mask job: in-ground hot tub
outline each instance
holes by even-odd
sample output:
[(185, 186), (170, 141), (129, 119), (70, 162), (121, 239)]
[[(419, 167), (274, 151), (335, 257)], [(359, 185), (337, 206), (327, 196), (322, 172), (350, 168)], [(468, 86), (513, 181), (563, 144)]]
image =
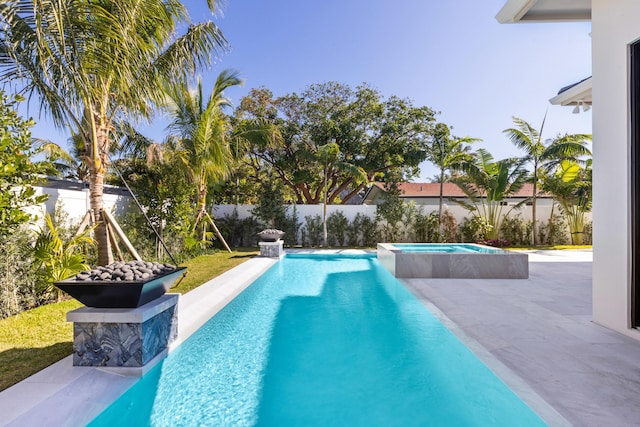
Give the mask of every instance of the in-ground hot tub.
[(518, 253), (476, 244), (397, 243), (379, 243), (377, 247), (377, 258), (380, 263), (397, 278), (488, 278), (511, 279), (525, 279), (529, 277), (528, 264), (528, 255), (524, 253)]

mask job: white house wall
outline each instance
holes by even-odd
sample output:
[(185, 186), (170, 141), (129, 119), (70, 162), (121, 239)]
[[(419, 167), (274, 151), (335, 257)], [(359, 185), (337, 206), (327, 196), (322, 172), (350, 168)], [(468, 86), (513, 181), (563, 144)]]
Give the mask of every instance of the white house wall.
[(595, 322), (639, 339), (640, 335), (636, 330), (630, 329), (630, 214), (629, 131), (629, 45), (640, 38), (640, 0), (592, 0), (593, 85), (593, 190), (594, 194), (593, 213), (594, 222), (593, 269), (593, 318)]

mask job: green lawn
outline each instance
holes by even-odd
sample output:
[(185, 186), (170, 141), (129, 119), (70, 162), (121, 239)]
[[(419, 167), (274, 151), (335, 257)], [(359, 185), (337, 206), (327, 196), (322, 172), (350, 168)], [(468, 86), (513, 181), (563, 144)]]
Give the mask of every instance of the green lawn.
[[(72, 324), (66, 321), (66, 313), (83, 305), (75, 300), (67, 300), (62, 302), (42, 306), (5, 319), (0, 320), (0, 391), (5, 389), (72, 353)], [(253, 249), (236, 249), (233, 253), (223, 252), (197, 257), (185, 263), (188, 273), (180, 283), (168, 292), (185, 293), (256, 255), (257, 251)]]

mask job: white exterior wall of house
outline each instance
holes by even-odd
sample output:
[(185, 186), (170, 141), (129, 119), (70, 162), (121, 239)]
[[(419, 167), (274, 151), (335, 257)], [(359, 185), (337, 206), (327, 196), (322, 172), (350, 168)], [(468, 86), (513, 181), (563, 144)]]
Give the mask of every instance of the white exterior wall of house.
[(630, 182), (629, 156), (630, 152), (629, 87), (629, 45), (640, 38), (640, 0), (592, 0), (593, 104), (593, 191), (594, 195), (593, 210), (594, 225), (593, 266), (593, 318), (595, 322), (640, 340), (640, 333), (630, 326), (631, 263)]

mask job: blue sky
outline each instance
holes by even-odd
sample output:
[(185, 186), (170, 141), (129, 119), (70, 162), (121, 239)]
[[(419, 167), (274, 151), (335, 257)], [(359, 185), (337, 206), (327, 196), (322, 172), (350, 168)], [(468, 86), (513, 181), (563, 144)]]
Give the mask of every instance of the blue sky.
[[(394, 95), (412, 99), (416, 105), (426, 105), (441, 113), (437, 119), (454, 127), (454, 135), (481, 138), (483, 142), (475, 146), (487, 148), (496, 158), (518, 155), (517, 151), (502, 134), (502, 130), (511, 126), (514, 114), (538, 126), (548, 108), (544, 137), (551, 137), (558, 133), (591, 133), (591, 112), (572, 114), (570, 107), (551, 106), (547, 101), (562, 87), (591, 75), (591, 23), (533, 24), (500, 25), (494, 17), (506, 0), (322, 0), (228, 0), (222, 15), (214, 18), (231, 44), (230, 52), (221, 57), (213, 69), (202, 73), (203, 81), (211, 85), (220, 71), (226, 68), (238, 70), (246, 82), (244, 87), (230, 90), (227, 94), (235, 103), (252, 88), (266, 86), (277, 96), (302, 91), (310, 84), (334, 80), (354, 86), (367, 82), (387, 96)], [(211, 18), (203, 0), (186, 2), (193, 21), (200, 21)], [(56, 138), (50, 127), (31, 110), (39, 123), (34, 130), (34, 136)], [(165, 124), (160, 118), (144, 130), (152, 138), (162, 139)], [(431, 177), (435, 171), (425, 165), (421, 178)], [(66, 133), (58, 133), (57, 142), (64, 142)]]

